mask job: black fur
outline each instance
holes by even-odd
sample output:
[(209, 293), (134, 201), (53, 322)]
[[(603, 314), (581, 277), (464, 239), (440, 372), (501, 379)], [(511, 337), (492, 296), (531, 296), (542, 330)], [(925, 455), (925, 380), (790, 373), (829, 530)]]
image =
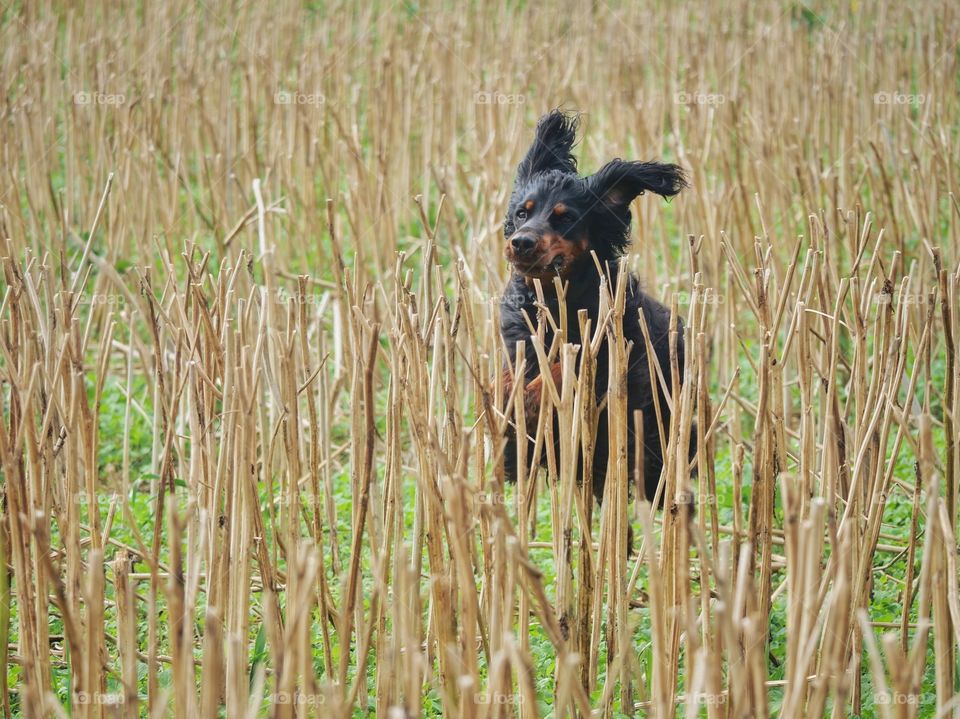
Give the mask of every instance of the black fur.
[[(552, 278), (559, 275), (567, 285), (566, 295), (567, 337), (570, 343), (585, 345), (579, 334), (578, 310), (586, 310), (595, 329), (599, 320), (600, 278), (591, 251), (610, 269), (611, 289), (617, 285), (617, 260), (629, 247), (630, 203), (646, 190), (667, 197), (677, 194), (686, 184), (683, 173), (676, 165), (653, 162), (611, 161), (593, 175), (581, 178), (573, 155), (578, 119), (555, 110), (538, 121), (534, 142), (519, 167), (504, 226), (505, 253), (514, 268), (501, 303), (501, 334), (514, 366), (517, 341), (527, 342), (527, 368), (523, 383), (531, 399), (527, 409), (539, 408), (538, 368), (525, 315), (536, 323), (537, 311), (533, 278), (540, 279), (549, 311), (559, 321), (560, 314)], [(644, 450), (644, 490), (648, 499), (654, 498), (664, 462), (646, 348), (637, 313), (643, 312), (657, 359), (669, 387), (671, 377), (669, 351), (669, 309), (643, 292), (634, 276), (627, 277), (624, 335), (633, 344), (626, 374), (629, 422), (629, 468), (635, 467), (634, 436), (639, 430)], [(608, 463), (607, 411), (600, 412), (591, 477), (594, 496), (602, 498)], [(596, 361), (596, 391), (598, 402), (607, 393), (609, 352), (605, 342)], [(504, 457), (507, 479), (516, 480), (516, 437), (509, 433)], [(660, 384), (657, 391), (665, 434), (670, 428), (670, 411)], [(678, 325), (678, 363), (682, 373), (684, 361), (682, 325)], [(633, 427), (633, 412), (638, 409), (643, 411), (643, 427)], [(554, 335), (547, 323), (545, 347), (550, 347)], [(528, 428), (537, 422), (528, 412)], [(534, 443), (530, 439), (527, 457), (532, 455)], [(515, 379), (508, 373), (509, 386)]]

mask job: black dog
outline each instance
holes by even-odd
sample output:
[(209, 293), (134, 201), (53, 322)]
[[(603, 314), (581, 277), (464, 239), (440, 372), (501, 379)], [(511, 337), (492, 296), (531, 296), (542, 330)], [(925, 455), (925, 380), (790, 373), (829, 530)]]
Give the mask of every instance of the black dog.
[[(630, 203), (639, 195), (648, 190), (665, 197), (676, 195), (686, 184), (682, 170), (673, 163), (611, 161), (591, 176), (579, 177), (572, 150), (576, 137), (578, 118), (556, 110), (540, 119), (533, 144), (520, 164), (504, 225), (505, 254), (513, 270), (501, 304), (501, 334), (514, 367), (517, 341), (526, 341), (525, 405), (528, 426), (536, 426), (542, 383), (527, 321), (537, 322), (536, 296), (533, 279), (540, 279), (547, 307), (557, 321), (560, 316), (553, 278), (559, 276), (566, 285), (567, 341), (584, 346), (576, 313), (587, 309), (593, 329), (598, 322), (601, 277), (590, 251), (595, 252), (602, 266), (609, 268), (611, 293), (618, 279), (618, 260), (629, 247)], [(643, 444), (644, 491), (650, 501), (655, 497), (663, 464), (660, 433), (645, 342), (637, 313), (643, 311), (651, 341), (669, 390), (671, 375), (669, 352), (670, 309), (643, 293), (635, 276), (626, 278), (626, 310), (623, 318), (625, 339), (634, 343), (628, 360), (627, 381), (629, 428), (628, 446), (630, 472), (636, 466), (635, 433), (640, 430)], [(607, 411), (599, 413), (592, 473), (593, 492), (599, 502), (602, 498), (608, 463)], [(596, 395), (599, 401), (607, 392), (609, 353), (605, 341), (596, 360)], [(516, 435), (508, 433), (504, 459), (507, 480), (516, 481)], [(670, 423), (670, 411), (661, 384), (656, 388), (665, 440)], [(681, 373), (684, 362), (682, 324), (677, 340), (678, 362)], [(634, 427), (634, 410), (642, 410), (643, 427)], [(553, 335), (548, 322), (545, 335), (545, 350), (549, 350)], [(559, 362), (550, 369), (559, 388)], [(508, 393), (515, 382), (508, 369), (506, 380)], [(531, 439), (527, 458), (532, 456), (533, 443)]]

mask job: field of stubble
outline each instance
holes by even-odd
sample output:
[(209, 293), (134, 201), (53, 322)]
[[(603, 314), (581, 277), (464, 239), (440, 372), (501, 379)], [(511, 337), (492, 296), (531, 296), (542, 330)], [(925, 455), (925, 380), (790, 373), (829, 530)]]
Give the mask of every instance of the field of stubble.
[[(960, 7), (947, 2), (538, 2), (226, 3), (174, 0), (164, 3), (11, 3), (0, 10), (0, 654), (0, 701), (5, 716), (352, 716), (960, 717), (960, 609), (957, 566), (960, 295), (960, 52)], [(633, 248), (625, 262), (684, 320), (688, 380), (672, 399), (676, 423), (700, 426), (697, 473), (672, 441), (664, 474), (669, 502), (685, 489), (697, 512), (658, 512), (614, 492), (600, 509), (576, 483), (570, 462), (594, 409), (569, 382), (530, 434), (562, 436), (561, 457), (517, 486), (503, 484), (501, 441), (505, 421), (497, 301), (507, 275), (500, 226), (516, 169), (538, 116), (557, 106), (583, 113), (580, 167), (590, 173), (611, 157), (668, 160), (687, 168), (692, 185), (669, 204), (650, 194), (634, 201)]]

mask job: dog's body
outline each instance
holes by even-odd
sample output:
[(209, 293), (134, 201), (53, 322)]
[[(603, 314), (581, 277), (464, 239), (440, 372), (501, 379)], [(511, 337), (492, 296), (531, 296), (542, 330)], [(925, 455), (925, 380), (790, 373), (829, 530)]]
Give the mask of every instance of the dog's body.
[[(595, 253), (609, 274), (611, 294), (618, 280), (617, 260), (629, 246), (630, 202), (646, 190), (670, 197), (686, 185), (681, 170), (672, 164), (612, 161), (591, 177), (579, 177), (571, 152), (575, 139), (577, 119), (555, 111), (540, 120), (533, 145), (518, 168), (516, 182), (504, 226), (507, 258), (514, 269), (501, 303), (501, 334), (510, 357), (510, 368), (515, 366), (517, 341), (527, 342), (526, 367), (523, 388), (528, 427), (536, 422), (542, 388), (539, 366), (531, 345), (528, 321), (536, 323), (538, 317), (534, 279), (540, 280), (547, 310), (557, 319), (561, 316), (553, 278), (559, 276), (566, 286), (566, 341), (584, 347), (590, 341), (580, 337), (578, 311), (586, 310), (594, 330), (598, 325), (601, 278), (591, 253)], [(626, 280), (626, 306), (623, 319), (624, 337), (632, 345), (626, 377), (629, 426), (628, 457), (630, 471), (637, 465), (634, 436), (639, 432), (643, 449), (644, 491), (650, 501), (655, 497), (663, 464), (661, 426), (665, 446), (670, 423), (670, 409), (661, 383), (654, 388), (638, 313), (642, 311), (667, 390), (671, 392), (670, 310), (643, 292), (636, 278), (630, 275)], [(608, 464), (607, 410), (599, 413), (591, 478), (595, 498), (602, 500)], [(603, 341), (596, 362), (596, 400), (604, 398), (609, 384), (609, 349)], [(510, 432), (504, 456), (507, 479), (516, 480), (516, 436)], [(678, 322), (677, 361), (682, 373), (684, 361), (682, 326)], [(549, 349), (554, 337), (549, 322), (545, 328), (545, 349)], [(643, 427), (634, 427), (634, 411), (642, 411)], [(559, 388), (559, 362), (551, 368)], [(511, 390), (515, 380), (508, 369), (507, 386)], [(532, 457), (532, 439), (526, 457)]]

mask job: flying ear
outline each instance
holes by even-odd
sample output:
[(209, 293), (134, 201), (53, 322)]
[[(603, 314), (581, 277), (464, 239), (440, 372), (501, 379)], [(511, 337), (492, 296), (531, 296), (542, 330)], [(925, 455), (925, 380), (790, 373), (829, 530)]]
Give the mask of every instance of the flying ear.
[(539, 119), (534, 140), (525, 157), (518, 166), (516, 183), (520, 186), (536, 174), (552, 170), (559, 170), (570, 173), (576, 173), (576, 159), (570, 154), (575, 143), (579, 117), (573, 114), (567, 114), (559, 110), (555, 110)]
[(617, 159), (608, 163), (596, 173), (587, 179), (587, 185), (591, 192), (610, 209), (615, 212), (621, 212), (627, 209), (634, 198), (646, 191), (650, 191), (665, 197), (672, 197), (687, 185), (682, 169), (676, 165), (654, 162), (625, 161)]

